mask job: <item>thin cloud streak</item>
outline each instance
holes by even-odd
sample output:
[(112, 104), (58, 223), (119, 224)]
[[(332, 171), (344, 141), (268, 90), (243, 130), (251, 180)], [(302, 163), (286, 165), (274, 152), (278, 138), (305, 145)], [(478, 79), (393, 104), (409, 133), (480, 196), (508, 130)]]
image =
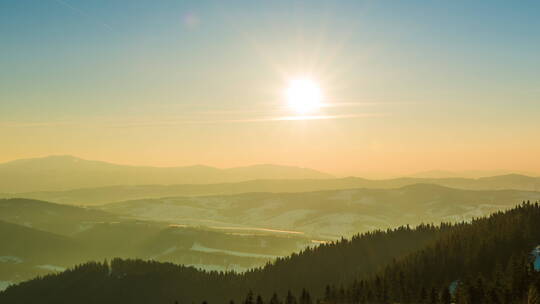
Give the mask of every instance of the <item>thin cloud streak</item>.
[(326, 108), (343, 107), (347, 107), (368, 106), (391, 105), (402, 105), (419, 104), (419, 102), (413, 102), (415, 101), (407, 102), (377, 101), (367, 101), (365, 102), (332, 102), (324, 103), (323, 102), (322, 107)]
[(21, 128), (44, 127), (62, 127), (80, 125), (78, 126), (90, 125), (94, 126), (98, 125), (108, 127), (122, 128), (137, 127), (171, 126), (180, 125), (215, 124), (244, 123), (273, 122), (296, 121), (332, 120), (345, 119), (379, 117), (387, 116), (390, 114), (384, 113), (362, 113), (358, 114), (330, 115), (285, 116), (244, 119), (227, 119), (205, 120), (179, 120), (157, 121), (139, 121), (129, 122), (91, 121), (83, 122), (79, 121), (39, 122), (0, 122), (0, 127), (9, 128)]
[(113, 29), (110, 25), (91, 16), (82, 10), (70, 4), (63, 0), (53, 0), (56, 2), (66, 7), (82, 16), (99, 24), (112, 31)]
[(342, 119), (364, 118), (375, 117), (383, 117), (389, 115), (385, 113), (362, 113), (360, 114), (330, 115), (293, 116), (269, 117), (263, 118), (241, 119), (206, 120), (178, 121), (138, 123), (117, 125), (117, 127), (132, 127), (155, 126), (166, 126), (198, 124), (216, 124), (239, 123), (247, 123), (270, 122), (297, 121), (329, 120)]
[(378, 113), (363, 113), (361, 114), (355, 114), (333, 115), (325, 115), (303, 116), (292, 116), (282, 117), (271, 119), (274, 121), (287, 121), (308, 120), (318, 120), (341, 119), (351, 118), (372, 117), (377, 117), (386, 116), (386, 114)]
[(43, 127), (47, 127), (64, 126), (79, 124), (78, 123), (62, 121), (57, 121), (59, 122), (0, 122), (0, 127), (7, 128), (24, 128)]

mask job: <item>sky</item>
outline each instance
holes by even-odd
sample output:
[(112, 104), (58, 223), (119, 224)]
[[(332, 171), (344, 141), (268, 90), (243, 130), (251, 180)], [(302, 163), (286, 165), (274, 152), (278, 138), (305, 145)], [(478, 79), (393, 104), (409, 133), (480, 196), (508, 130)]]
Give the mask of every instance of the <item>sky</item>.
[[(204, 165), (230, 167), (267, 163), (308, 167), (339, 175), (389, 176), (431, 170), (513, 170), (540, 173), (540, 5), (539, 1), (279, 1), (1, 0), (0, 13), (0, 162), (23, 158), (63, 154), (124, 164), (164, 166)], [(325, 105), (307, 117), (290, 110), (284, 93), (292, 80), (301, 78), (311, 79), (321, 90)]]

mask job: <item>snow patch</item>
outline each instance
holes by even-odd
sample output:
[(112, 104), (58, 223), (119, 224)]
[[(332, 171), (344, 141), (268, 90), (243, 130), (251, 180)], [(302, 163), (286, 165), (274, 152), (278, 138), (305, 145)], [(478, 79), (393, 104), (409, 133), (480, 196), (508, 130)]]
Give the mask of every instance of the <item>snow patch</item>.
[(9, 281), (0, 281), (0, 291), (2, 291), (6, 289), (13, 283)]
[(94, 227), (94, 224), (92, 223), (87, 222), (79, 224), (78, 228), (78, 232), (83, 232), (88, 230)]
[(23, 262), (23, 259), (15, 256), (0, 256), (0, 262), (7, 263), (13, 263), (18, 264)]
[(43, 265), (39, 265), (35, 267), (46, 270), (58, 272), (62, 272), (62, 271), (66, 270), (66, 268), (59, 266), (47, 264)]
[(178, 247), (174, 246), (172, 247), (171, 247), (162, 252), (162, 255), (166, 255), (172, 253), (178, 249), (176, 248)]
[[(244, 230), (253, 231), (272, 232), (276, 233), (293, 234), (305, 234), (302, 232), (298, 231), (286, 230), (272, 229), (268, 228), (248, 227), (226, 226), (228, 227), (222, 226), (212, 226), (208, 227), (211, 228), (219, 230)], [(255, 234), (243, 234), (246, 235), (257, 235)]]
[(226, 265), (228, 266), (209, 264), (187, 264), (184, 266), (191, 266), (196, 268), (200, 270), (209, 271), (217, 271), (226, 272), (231, 271), (239, 273), (244, 272), (250, 268), (243, 267), (239, 265), (234, 264)]
[(191, 248), (192, 251), (204, 252), (209, 253), (221, 253), (230, 255), (234, 256), (245, 257), (266, 258), (275, 259), (273, 258), (277, 258), (280, 256), (250, 253), (234, 251), (219, 249), (212, 248), (206, 247), (198, 243), (194, 243)]
[(149, 258), (152, 260), (154, 260), (162, 256), (170, 254), (176, 251), (177, 249), (176, 245), (171, 247), (158, 254), (154, 255)]

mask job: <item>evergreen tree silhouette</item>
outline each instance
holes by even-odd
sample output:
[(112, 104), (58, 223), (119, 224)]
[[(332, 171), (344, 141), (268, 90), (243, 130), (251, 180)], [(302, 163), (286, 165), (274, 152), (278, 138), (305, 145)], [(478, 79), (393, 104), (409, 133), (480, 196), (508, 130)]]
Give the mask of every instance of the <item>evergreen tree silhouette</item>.
[(286, 301), (285, 299), (285, 304), (297, 304), (297, 301), (295, 297), (290, 290), (287, 292)]

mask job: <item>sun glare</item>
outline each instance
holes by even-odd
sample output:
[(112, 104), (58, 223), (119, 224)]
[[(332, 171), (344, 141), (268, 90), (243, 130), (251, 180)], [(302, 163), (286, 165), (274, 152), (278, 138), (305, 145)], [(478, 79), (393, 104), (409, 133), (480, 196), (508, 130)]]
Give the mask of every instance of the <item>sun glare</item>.
[(299, 114), (307, 114), (312, 113), (317, 111), (321, 108), (323, 96), (320, 88), (315, 82), (310, 79), (304, 78), (298, 78), (290, 81), (288, 88), (286, 90), (286, 97), (288, 105), (294, 111)]

